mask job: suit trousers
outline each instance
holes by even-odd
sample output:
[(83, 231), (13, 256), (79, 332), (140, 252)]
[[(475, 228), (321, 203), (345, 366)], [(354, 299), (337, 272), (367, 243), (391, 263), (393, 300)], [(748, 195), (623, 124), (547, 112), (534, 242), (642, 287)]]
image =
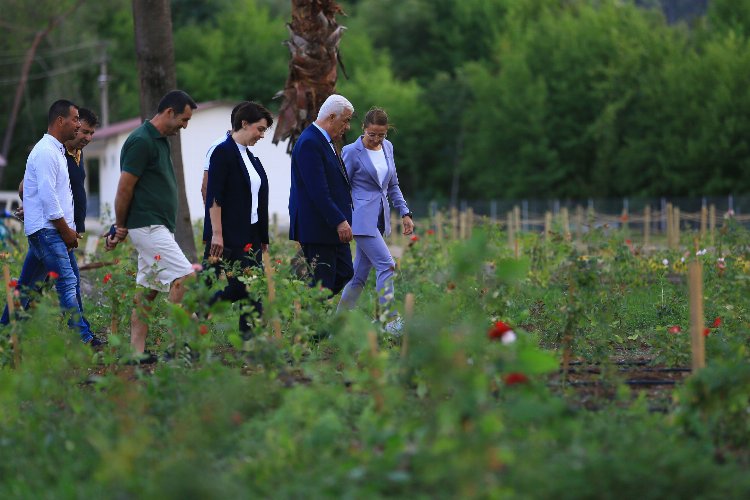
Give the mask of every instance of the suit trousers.
[(382, 309), (388, 317), (393, 316), (397, 313), (393, 307), (394, 293), (393, 279), (395, 266), (395, 262), (388, 248), (382, 235), (376, 236), (355, 236), (356, 246), (354, 265), (354, 276), (345, 288), (338, 306), (338, 311), (353, 309), (364, 287), (371, 269), (374, 267), (376, 272), (376, 288)]
[(333, 296), (338, 294), (343, 288), (353, 275), (351, 251), (349, 243), (332, 244), (316, 244), (300, 243), (306, 260), (312, 271), (312, 278), (310, 286), (315, 286), (319, 281), (325, 287), (331, 290)]

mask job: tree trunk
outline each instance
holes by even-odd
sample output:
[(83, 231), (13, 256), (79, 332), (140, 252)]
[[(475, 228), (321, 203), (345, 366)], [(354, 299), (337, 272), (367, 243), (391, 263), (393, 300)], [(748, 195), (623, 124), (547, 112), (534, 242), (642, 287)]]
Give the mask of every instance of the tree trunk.
[[(176, 80), (170, 4), (169, 0), (133, 0), (133, 9), (136, 53), (140, 85), (140, 113), (143, 120), (154, 116), (161, 98), (168, 92), (176, 88)], [(197, 256), (185, 187), (180, 138), (179, 134), (169, 138), (171, 147), (172, 158), (178, 189), (178, 211), (175, 237), (179, 246), (191, 262), (197, 262)]]
[(275, 95), (283, 98), (273, 139), (274, 144), (289, 138), (288, 153), (303, 130), (316, 119), (318, 111), (325, 99), (335, 92), (337, 77), (337, 64), (340, 64), (339, 43), (345, 27), (337, 25), (335, 18), (336, 14), (344, 14), (340, 6), (333, 0), (292, 0), (292, 22), (287, 25), (291, 38), (284, 43), (290, 50), (289, 74), (284, 90)]

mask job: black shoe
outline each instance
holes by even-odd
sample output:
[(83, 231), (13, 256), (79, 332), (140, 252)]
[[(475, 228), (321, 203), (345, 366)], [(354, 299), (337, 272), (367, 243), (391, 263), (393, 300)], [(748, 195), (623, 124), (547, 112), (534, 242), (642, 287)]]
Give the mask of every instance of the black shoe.
[(105, 339), (94, 336), (92, 336), (92, 338), (89, 342), (85, 343), (92, 348), (95, 349), (99, 349), (103, 347), (108, 343)]

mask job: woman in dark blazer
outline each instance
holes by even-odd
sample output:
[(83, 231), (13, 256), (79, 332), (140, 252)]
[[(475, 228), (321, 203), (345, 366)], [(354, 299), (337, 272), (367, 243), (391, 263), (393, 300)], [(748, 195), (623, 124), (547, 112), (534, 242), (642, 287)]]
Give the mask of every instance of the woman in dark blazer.
[[(242, 269), (262, 266), (262, 251), (267, 251), (269, 241), (268, 226), (268, 202), (269, 192), (267, 175), (259, 159), (252, 154), (248, 148), (264, 137), (264, 133), (274, 122), (268, 109), (250, 101), (235, 112), (231, 133), (224, 142), (217, 146), (211, 155), (208, 174), (203, 238), (206, 244), (204, 260), (218, 274), (222, 267), (230, 268), (238, 263)], [(248, 298), (246, 286), (235, 276), (227, 276), (228, 285), (211, 299), (211, 304), (219, 300), (228, 300), (232, 302)], [(246, 312), (240, 315), (239, 328), (245, 338), (251, 335), (252, 313)], [(262, 304), (257, 301), (250, 301), (258, 313), (262, 315)]]

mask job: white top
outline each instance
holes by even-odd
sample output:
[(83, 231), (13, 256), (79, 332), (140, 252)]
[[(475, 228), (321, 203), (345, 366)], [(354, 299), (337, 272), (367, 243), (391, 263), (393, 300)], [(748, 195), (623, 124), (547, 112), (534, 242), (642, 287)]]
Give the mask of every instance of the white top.
[(388, 167), (385, 155), (382, 146), (381, 149), (376, 151), (365, 148), (371, 161), (373, 164), (377, 172), (379, 184), (382, 186), (388, 171)]
[(259, 219), (258, 214), (258, 195), (261, 183), (261, 179), (250, 159), (248, 155), (252, 154), (246, 146), (236, 143), (250, 178), (251, 184), (252, 205), (251, 214), (251, 223), (253, 224), (257, 223)]
[(209, 170), (211, 156), (214, 150), (217, 146), (225, 141), (230, 134), (228, 130), (223, 136), (217, 139), (210, 145), (205, 157), (204, 168), (204, 172)]
[(30, 235), (44, 228), (56, 229), (50, 221), (63, 218), (69, 227), (75, 228), (73, 210), (73, 200), (64, 146), (56, 138), (46, 133), (41, 140), (35, 145), (28, 157), (23, 182), (23, 202), (25, 235)]

